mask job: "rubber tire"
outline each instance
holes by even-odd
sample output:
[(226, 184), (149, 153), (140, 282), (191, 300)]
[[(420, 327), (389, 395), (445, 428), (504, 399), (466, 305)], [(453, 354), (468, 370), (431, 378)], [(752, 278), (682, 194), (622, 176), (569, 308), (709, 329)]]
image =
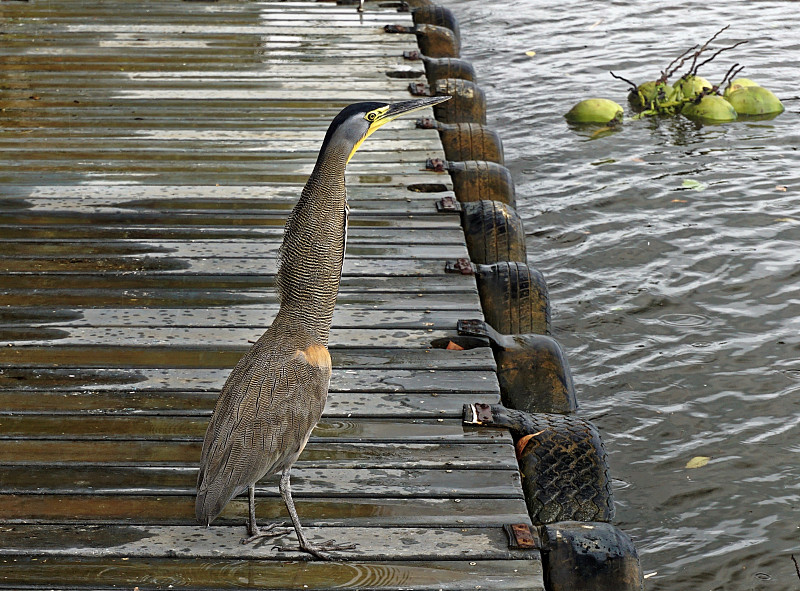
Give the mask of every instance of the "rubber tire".
[(610, 521), (614, 514), (614, 504), (606, 453), (598, 431), (590, 422), (573, 415), (565, 415), (543, 413), (531, 415), (531, 433), (518, 440), (518, 460), (523, 479), (522, 483), (530, 516), (534, 524), (545, 524), (561, 521)]
[(502, 261), (489, 266), (480, 266), (476, 274), (479, 293), (485, 319), (494, 329), (503, 334), (517, 334), (526, 333), (549, 334), (551, 319), (549, 295), (546, 283), (541, 273), (522, 262)]
[(545, 588), (549, 591), (641, 591), (643, 587), (643, 577), (637, 550), (629, 536), (609, 523), (590, 523), (569, 521), (539, 527), (542, 544), (542, 563), (544, 574)]
[(524, 229), (520, 218), (513, 208), (499, 201), (482, 200), (474, 202), (462, 203), (462, 224), (471, 260), (479, 264), (492, 264), (503, 261), (526, 262), (527, 256)]

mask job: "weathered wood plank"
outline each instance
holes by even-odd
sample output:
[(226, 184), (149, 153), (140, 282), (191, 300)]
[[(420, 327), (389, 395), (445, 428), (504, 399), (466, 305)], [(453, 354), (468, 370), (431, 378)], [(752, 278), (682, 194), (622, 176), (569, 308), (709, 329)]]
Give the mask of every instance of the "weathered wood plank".
[[(210, 369), (204, 368), (171, 368), (167, 367), (126, 369), (122, 368), (38, 368), (8, 367), (0, 375), (0, 388), (20, 390), (45, 390), (59, 391), (124, 389), (130, 391), (170, 390), (175, 391), (219, 391), (227, 378), (231, 368)], [(452, 393), (459, 392), (486, 393), (500, 392), (494, 371), (466, 369), (454, 370), (421, 370), (366, 367), (357, 369), (333, 369), (330, 391), (360, 393), (381, 392), (389, 393), (420, 392)]]
[[(139, 326), (160, 327), (175, 326), (240, 328), (238, 327), (265, 327), (271, 324), (279, 308), (277, 303), (270, 306), (250, 306), (207, 308), (110, 308), (74, 309), (6, 308), (0, 309), (0, 331), (2, 327), (67, 326), (81, 326), (108, 327), (115, 326), (134, 327)], [(338, 308), (333, 315), (335, 328), (422, 329), (436, 329), (453, 330), (458, 320), (464, 317), (461, 310), (437, 310), (435, 314), (430, 310), (412, 311), (396, 310), (376, 310), (366, 307)]]
[[(178, 289), (182, 290), (203, 289), (223, 290), (228, 289), (265, 291), (264, 298), (275, 294), (274, 275), (242, 274), (221, 275), (207, 274), (134, 274), (108, 271), (100, 273), (71, 273), (57, 274), (11, 273), (3, 276), (3, 289), (46, 289), (67, 290), (71, 289), (92, 290)], [(382, 297), (390, 293), (434, 294), (471, 293), (477, 297), (477, 291), (473, 277), (455, 274), (445, 274), (437, 276), (418, 277), (408, 276), (343, 276), (340, 291), (340, 298), (345, 294), (359, 292), (369, 300), (373, 293)]]
[[(100, 257), (96, 258), (76, 257), (58, 259), (18, 258), (0, 258), (0, 273), (28, 273), (32, 274), (49, 273), (127, 273), (133, 272), (152, 274), (168, 273), (172, 274), (259, 275), (275, 275), (278, 263), (272, 258), (240, 258), (192, 259), (176, 257), (147, 255), (140, 257)], [(440, 260), (406, 259), (351, 258), (344, 261), (343, 276), (394, 277), (400, 275), (420, 277), (444, 275), (446, 262), (454, 257), (443, 256)]]
[[(61, 346), (89, 346), (100, 342), (109, 347), (135, 346), (140, 347), (152, 346), (199, 347), (215, 348), (239, 346), (245, 343), (253, 343), (263, 334), (266, 327), (253, 328), (201, 327), (79, 327), (37, 327), (0, 327), (0, 339), (8, 346), (42, 346), (46, 344)], [(408, 348), (428, 348), (433, 340), (457, 335), (455, 321), (450, 329), (376, 328), (340, 329), (336, 331), (336, 340), (332, 332), (330, 342), (337, 346), (366, 347), (370, 346)]]
[[(63, 394), (46, 395), (26, 393), (9, 394), (0, 390), (0, 413), (6, 413), (35, 415), (82, 413), (94, 415), (133, 416), (157, 415), (162, 416), (176, 415), (209, 416), (218, 393), (149, 393), (145, 396), (128, 393), (71, 393), (66, 399)], [(365, 393), (349, 393), (330, 392), (325, 409), (325, 417), (330, 418), (371, 418), (394, 417), (399, 419), (420, 418), (461, 418), (464, 404), (475, 403), (500, 404), (500, 394), (489, 392), (444, 393), (410, 393), (404, 394), (375, 392)]]
[[(485, 497), (522, 498), (518, 470), (492, 470), (479, 478), (474, 470), (436, 470), (401, 468), (312, 468), (299, 465), (292, 470), (292, 491), (298, 496), (326, 497), (411, 498), (425, 497), (450, 498)], [(192, 496), (196, 491), (198, 466), (115, 466), (57, 465), (0, 466), (0, 492), (8, 494), (36, 494), (171, 495)], [(277, 481), (279, 474), (260, 481), (256, 488), (256, 495), (278, 496)]]
[[(241, 544), (241, 527), (220, 526), (207, 528), (187, 526), (67, 526), (25, 525), (19, 524), (5, 532), (2, 553), (7, 556), (17, 555), (119, 557), (154, 557), (228, 559), (306, 560), (307, 556), (296, 550), (297, 542), (294, 535), (267, 540), (265, 544)], [(365, 528), (309, 527), (304, 529), (310, 542), (318, 544), (333, 538), (339, 543), (358, 543), (357, 550), (331, 553), (338, 557), (365, 560), (427, 560), (434, 556), (441, 560), (473, 559), (486, 560), (510, 560), (533, 559), (539, 553), (534, 550), (517, 550), (508, 548), (507, 534), (500, 528)]]
[[(76, 186), (50, 185), (6, 185), (0, 188), (0, 198), (4, 212), (13, 211), (19, 207), (36, 210), (50, 207), (60, 209), (59, 204), (80, 209), (84, 203), (89, 208), (118, 208), (140, 210), (196, 211), (253, 209), (262, 213), (266, 211), (290, 209), (298, 200), (301, 186), (289, 184), (263, 185), (145, 185), (99, 184)], [(347, 187), (348, 202), (351, 206), (351, 216), (370, 204), (380, 208), (381, 216), (398, 201), (421, 200), (431, 204), (444, 196), (454, 196), (453, 191), (439, 192), (419, 192), (404, 190), (400, 191), (395, 187), (354, 185)]]
[[(187, 242), (180, 240), (139, 240), (119, 239), (111, 241), (75, 240), (22, 240), (8, 241), (0, 239), (0, 258), (6, 261), (16, 259), (27, 261), (56, 261), (63, 258), (73, 259), (80, 257), (89, 260), (93, 258), (127, 258), (170, 259), (179, 258), (184, 260), (212, 258), (217, 259), (261, 259), (265, 257), (276, 259), (282, 241), (281, 237), (276, 236), (269, 240), (260, 241), (231, 239), (219, 240), (194, 240)], [(412, 259), (449, 260), (468, 256), (462, 235), (460, 240), (455, 236), (457, 228), (449, 236), (443, 231), (441, 240), (424, 244), (426, 232), (418, 235), (408, 230), (397, 242), (379, 241), (376, 231), (359, 240), (348, 241), (346, 255), (349, 259)], [(17, 267), (9, 270), (21, 270)]]
[(103, 558), (84, 556), (77, 558), (48, 556), (16, 555), (3, 558), (3, 568), (0, 574), (0, 588), (18, 590), (47, 581), (58, 581), (61, 586), (84, 588), (88, 585), (96, 591), (106, 591), (138, 585), (142, 588), (166, 588), (171, 585), (189, 589), (257, 589), (330, 591), (342, 589), (403, 589), (409, 591), (463, 591), (467, 589), (495, 589), (499, 591), (543, 591), (541, 562), (536, 553), (531, 553), (531, 558), (522, 560), (465, 560), (381, 561), (324, 562), (303, 560), (285, 562), (235, 559), (223, 560), (216, 557), (205, 560), (170, 558), (107, 557)]
[[(54, 416), (0, 416), (0, 439), (17, 439), (106, 440), (201, 441), (209, 422), (206, 417), (156, 416), (86, 416), (82, 415)], [(311, 442), (358, 442), (362, 441), (385, 442), (437, 442), (486, 441), (491, 440), (510, 441), (508, 433), (497, 430), (463, 428), (460, 420), (442, 419), (417, 419), (409, 420), (387, 419), (362, 419), (354, 420), (322, 418), (312, 434)]]
[[(480, 497), (472, 498), (427, 498), (309, 497), (297, 495), (296, 504), (305, 525), (367, 527), (499, 527), (505, 524), (527, 521), (524, 501), (519, 498)], [(146, 525), (197, 525), (194, 510), (194, 495), (165, 495), (159, 496), (94, 494), (90, 495), (50, 494), (0, 494), (0, 521), (6, 524), (25, 523), (120, 523)], [(255, 511), (259, 522), (266, 523), (286, 518), (282, 498), (274, 496), (259, 496)], [(246, 498), (242, 496), (231, 501), (219, 518), (214, 521), (216, 525), (241, 526), (247, 517), (248, 510)]]
[[(128, 345), (124, 347), (111, 347), (92, 345), (85, 347), (54, 347), (50, 344), (43, 347), (0, 347), (0, 366), (13, 373), (16, 379), (28, 379), (33, 374), (15, 373), (26, 368), (28, 372), (35, 368), (135, 368), (139, 367), (210, 368), (232, 368), (246, 350), (250, 347), (250, 343), (240, 343), (237, 347), (221, 348), (136, 347)], [(386, 370), (456, 370), (461, 369), (495, 371), (496, 365), (491, 351), (487, 346), (462, 351), (438, 349), (390, 349), (374, 347), (364, 349), (332, 347), (330, 351), (334, 369), (345, 369), (382, 368)]]
[[(402, 441), (379, 443), (364, 441), (345, 443), (312, 441), (301, 454), (296, 466), (310, 468), (385, 468), (507, 470), (517, 470), (517, 463), (509, 440), (468, 440), (460, 442), (423, 442), (413, 443)], [(47, 466), (80, 464), (90, 466), (119, 466), (130, 465), (198, 467), (202, 441), (159, 441), (137, 440), (64, 441), (57, 439), (0, 439), (0, 464), (21, 466), (41, 464)]]

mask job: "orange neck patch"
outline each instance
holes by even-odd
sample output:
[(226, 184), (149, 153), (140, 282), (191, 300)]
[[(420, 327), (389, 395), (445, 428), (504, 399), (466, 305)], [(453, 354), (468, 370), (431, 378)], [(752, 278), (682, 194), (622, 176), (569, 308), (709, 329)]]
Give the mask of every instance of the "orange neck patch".
[(328, 349), (322, 345), (314, 344), (305, 349), (297, 351), (297, 355), (302, 355), (309, 364), (323, 369), (332, 370), (332, 365), (331, 358)]

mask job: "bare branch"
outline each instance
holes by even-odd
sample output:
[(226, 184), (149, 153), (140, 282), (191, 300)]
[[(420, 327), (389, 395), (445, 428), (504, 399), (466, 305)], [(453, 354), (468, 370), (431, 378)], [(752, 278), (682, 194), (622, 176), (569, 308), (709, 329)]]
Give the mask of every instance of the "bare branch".
[(609, 73), (611, 74), (613, 78), (623, 81), (632, 86), (632, 87), (635, 92), (638, 88), (638, 85), (631, 81), (621, 76), (614, 74), (611, 70)]
[(700, 67), (710, 62), (720, 54), (725, 51), (732, 49), (749, 41), (743, 40), (731, 46), (722, 48), (717, 51), (710, 57), (693, 68), (692, 75), (696, 74)]
[[(683, 64), (688, 57), (688, 55), (698, 47), (697, 45), (694, 45), (671, 61), (664, 70), (661, 71), (661, 81), (666, 82)], [(680, 59), (680, 63), (672, 69), (672, 67)]]
[(736, 63), (730, 68), (722, 79), (719, 84), (714, 86), (713, 89), (715, 92), (726, 84), (727, 81), (728, 85), (744, 68), (744, 66), (740, 67), (738, 63)]
[(730, 27), (730, 25), (727, 25), (715, 33), (712, 37), (705, 42), (695, 54), (689, 72), (692, 76), (696, 74), (696, 62), (699, 57), (708, 47), (719, 35)]

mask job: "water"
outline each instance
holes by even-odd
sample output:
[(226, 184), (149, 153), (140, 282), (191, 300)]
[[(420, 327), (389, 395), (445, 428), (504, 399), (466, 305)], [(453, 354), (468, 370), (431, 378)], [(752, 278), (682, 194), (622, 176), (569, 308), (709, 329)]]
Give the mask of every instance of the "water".
[[(567, 349), (584, 415), (599, 425), (608, 448), (618, 504), (617, 524), (636, 540), (650, 591), (789, 589), (800, 587), (791, 554), (800, 561), (800, 319), (800, 129), (797, 70), (800, 54), (796, 2), (733, 1), (724, 3), (641, 1), (604, 3), (459, 0), (447, 3), (460, 20), (464, 58), (474, 63), (489, 104), (489, 123), (504, 139), (507, 163), (517, 182), (518, 208), (528, 232), (529, 263), (546, 274), (552, 299), (554, 335)], [(569, 131), (562, 115), (580, 99), (598, 95), (625, 104), (627, 87), (609, 76), (609, 70), (640, 83), (655, 78), (671, 59), (695, 43), (701, 43), (726, 24), (731, 25), (715, 46), (749, 41), (706, 65), (699, 73), (716, 83), (735, 61), (747, 66), (741, 75), (754, 79), (783, 98), (787, 111), (773, 120), (701, 127), (680, 118), (626, 124), (623, 131), (594, 139)], [(697, 455), (711, 458), (705, 467), (685, 467)]]

